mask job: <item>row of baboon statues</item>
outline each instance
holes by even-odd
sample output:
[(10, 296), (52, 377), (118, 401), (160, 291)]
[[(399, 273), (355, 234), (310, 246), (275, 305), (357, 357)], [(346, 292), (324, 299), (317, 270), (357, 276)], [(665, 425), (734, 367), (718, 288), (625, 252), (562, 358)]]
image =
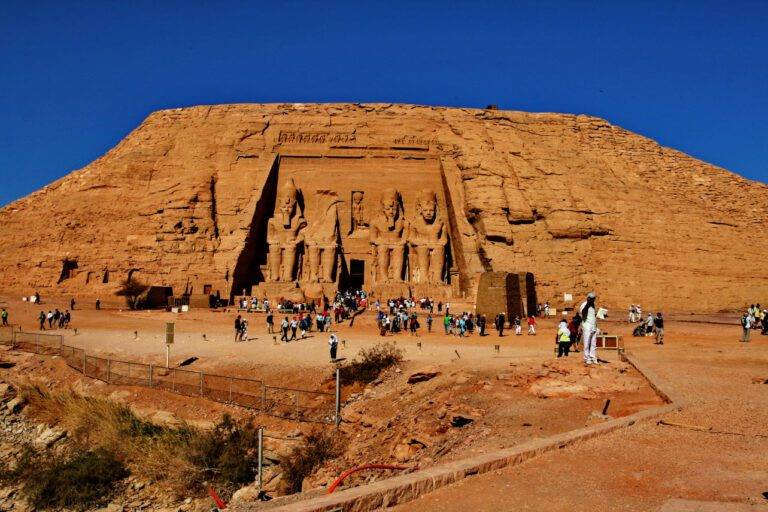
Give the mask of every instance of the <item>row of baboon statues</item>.
[[(439, 211), (437, 195), (434, 190), (424, 190), (417, 195), (416, 214), (410, 221), (405, 218), (401, 197), (396, 189), (386, 189), (381, 194), (380, 209), (368, 223), (365, 219), (362, 192), (353, 192), (351, 208), (351, 235), (359, 236), (368, 230), (372, 270), (371, 274), (374, 284), (402, 282), (407, 256), (411, 283), (443, 283), (448, 239), (447, 227)], [(334, 192), (317, 191), (320, 206), (316, 221), (308, 223), (299, 207), (299, 191), (292, 180), (287, 180), (279, 190), (274, 215), (268, 222), (267, 236), (268, 250), (268, 282), (291, 282), (297, 279), (300, 254), (303, 268), (301, 280), (313, 283), (333, 283), (340, 245), (337, 204), (341, 202)]]

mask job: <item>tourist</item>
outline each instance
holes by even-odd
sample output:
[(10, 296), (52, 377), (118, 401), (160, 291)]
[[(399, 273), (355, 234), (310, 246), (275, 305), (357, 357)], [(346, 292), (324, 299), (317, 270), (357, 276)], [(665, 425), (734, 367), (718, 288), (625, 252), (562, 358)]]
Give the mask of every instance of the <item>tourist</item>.
[(290, 325), (287, 317), (284, 317), (284, 319), (281, 323), (281, 341), (289, 342), (288, 341), (288, 330)]
[(35, 303), (37, 304), (41, 304), (41, 297), (38, 291), (37, 293), (36, 291), (35, 296)]
[(59, 319), (59, 328), (65, 328), (66, 326), (66, 318), (69, 313), (68, 309), (67, 311), (61, 313)]
[(332, 319), (331, 315), (327, 312), (326, 311), (324, 315), (325, 321), (325, 331), (330, 332), (331, 330)]
[(244, 319), (241, 321), (240, 330), (240, 340), (243, 341), (248, 341), (247, 332), (248, 325), (248, 321)]
[(544, 315), (545, 317), (549, 317), (550, 313), (550, 306), (547, 300), (544, 305)]
[(235, 342), (237, 342), (240, 338), (242, 331), (241, 329), (242, 325), (242, 319), (241, 315), (237, 315), (237, 316), (234, 322), (235, 336)]
[(464, 316), (461, 316), (458, 321), (458, 333), (459, 337), (464, 337), (466, 332), (466, 320)]
[(101, 303), (99, 298), (97, 298), (95, 304), (95, 308), (96, 310), (100, 310)]
[(8, 320), (9, 314), (6, 308), (2, 308), (2, 313), (1, 311), (0, 316), (2, 320), (2, 324), (3, 326), (7, 326), (9, 325)]
[(416, 313), (415, 312), (411, 314), (409, 325), (410, 332), (411, 336), (418, 336), (417, 331), (419, 325)]
[(332, 333), (329, 338), (328, 342), (330, 350), (330, 356), (331, 362), (336, 362), (337, 357), (338, 339), (337, 335), (334, 333)]
[(498, 332), (498, 336), (501, 337), (503, 336), (503, 331), (505, 326), (506, 320), (505, 316), (503, 312), (502, 312), (497, 315), (497, 316), (495, 320), (495, 327)]
[(645, 323), (646, 325), (646, 336), (651, 336), (653, 335), (654, 327), (654, 318), (651, 312), (649, 312)]
[(656, 332), (656, 340), (655, 344), (659, 344), (659, 345), (663, 344), (664, 332), (664, 322), (663, 317), (661, 312), (657, 312), (657, 315), (654, 321), (654, 324)]
[(527, 319), (528, 331), (527, 335), (536, 335), (536, 322), (534, 316), (531, 314), (529, 314)]
[[(450, 315), (447, 312), (444, 316), (443, 321), (445, 333), (446, 335), (450, 334), (451, 323), (452, 319)], [(442, 308), (442, 303), (440, 303), (439, 306), (439, 310), (443, 309)]]
[(428, 333), (431, 333), (432, 331), (433, 317), (431, 312), (430, 312), (427, 317), (426, 320), (428, 329)]
[(49, 329), (52, 329), (52, 327), (54, 316), (54, 314), (50, 309), (46, 317), (48, 324)]
[(46, 315), (44, 311), (41, 311), (39, 317), (39, 321), (40, 327), (39, 325), (39, 330), (45, 330)]
[(520, 315), (515, 315), (514, 321), (513, 322), (515, 335), (520, 335), (522, 334), (521, 327), (521, 320), (519, 316)]
[(66, 311), (64, 315), (64, 326), (65, 328), (69, 328), (69, 326), (71, 319), (71, 315), (69, 311)]
[(437, 305), (437, 307), (438, 313), (442, 313), (443, 308), (443, 304), (442, 301), (439, 301)]
[(581, 325), (581, 317), (577, 312), (568, 324), (570, 334), (570, 338), (571, 342), (568, 349), (573, 348), (574, 352), (579, 352), (579, 344)]
[(269, 335), (274, 333), (274, 319), (272, 311), (268, 311), (266, 315), (266, 321)]
[(582, 332), (583, 355), (585, 364), (590, 365), (599, 363), (596, 354), (597, 318), (596, 295), (593, 291), (587, 295), (586, 301), (581, 304), (579, 310), (582, 320), (581, 326)]
[(315, 319), (317, 328), (319, 332), (324, 332), (325, 321), (322, 312), (318, 312), (320, 313), (317, 313)]
[(485, 329), (486, 327), (486, 322), (487, 320), (485, 315), (483, 314), (484, 315), (479, 315), (477, 322), (479, 331), (479, 335), (482, 337), (486, 335)]
[(743, 328), (743, 335), (741, 341), (744, 342), (750, 342), (750, 331), (752, 326), (751, 322), (751, 318), (748, 312), (742, 316), (741, 320), (741, 324)]
[(566, 319), (562, 319), (559, 324), (555, 341), (557, 345), (557, 357), (568, 357), (571, 341), (571, 332)]
[(296, 319), (296, 317), (293, 317), (290, 323), (291, 335), (291, 337), (289, 341), (295, 340), (298, 327), (298, 323)]
[(71, 310), (75, 310), (75, 306), (76, 302), (74, 298), (72, 298), (70, 302), (70, 308)]

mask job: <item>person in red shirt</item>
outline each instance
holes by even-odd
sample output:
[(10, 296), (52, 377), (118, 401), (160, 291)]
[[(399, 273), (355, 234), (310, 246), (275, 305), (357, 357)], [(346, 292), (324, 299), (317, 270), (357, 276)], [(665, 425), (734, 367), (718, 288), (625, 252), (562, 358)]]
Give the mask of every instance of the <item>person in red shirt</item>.
[(528, 329), (528, 335), (536, 335), (536, 322), (535, 317), (531, 314), (529, 314), (527, 319)]

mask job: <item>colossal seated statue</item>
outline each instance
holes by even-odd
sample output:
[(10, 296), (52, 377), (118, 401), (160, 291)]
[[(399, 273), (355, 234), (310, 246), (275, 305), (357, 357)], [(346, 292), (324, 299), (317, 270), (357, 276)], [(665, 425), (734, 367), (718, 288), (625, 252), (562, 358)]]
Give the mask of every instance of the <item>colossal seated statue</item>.
[(408, 241), (412, 251), (411, 266), (411, 272), (413, 283), (428, 283), (435, 284), (444, 282), (443, 276), (445, 264), (445, 249), (448, 239), (445, 224), (438, 211), (437, 194), (432, 190), (426, 190), (419, 193), (416, 205), (416, 217), (409, 225)]
[(289, 282), (294, 280), (296, 276), (296, 270), (297, 254), (303, 241), (303, 231), (307, 223), (298, 207), (298, 191), (291, 179), (282, 186), (278, 196), (275, 214), (268, 222), (267, 237), (269, 248), (268, 260), (269, 268), (269, 280), (273, 282)]
[(393, 188), (383, 190), (381, 198), (381, 212), (370, 221), (370, 238), (372, 254), (375, 267), (374, 276), (374, 282), (378, 284), (393, 282), (402, 282), (407, 228), (403, 215), (399, 192)]
[(316, 210), (318, 217), (317, 221), (313, 220), (312, 224), (308, 229), (305, 237), (307, 250), (308, 261), (306, 269), (307, 273), (306, 277), (309, 283), (333, 283), (339, 237), (338, 218), (338, 203), (340, 202), (336, 193), (328, 190), (318, 190), (316, 194), (318, 201), (318, 206)]

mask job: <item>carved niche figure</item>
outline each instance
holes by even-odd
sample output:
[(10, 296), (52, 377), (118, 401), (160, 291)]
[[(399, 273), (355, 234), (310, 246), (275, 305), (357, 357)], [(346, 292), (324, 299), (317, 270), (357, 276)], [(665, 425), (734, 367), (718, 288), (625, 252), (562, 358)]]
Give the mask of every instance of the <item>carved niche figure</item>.
[(309, 283), (334, 283), (334, 273), (336, 262), (339, 235), (337, 206), (340, 201), (336, 193), (328, 190), (318, 190), (316, 194), (318, 198), (318, 206), (317, 211), (320, 221), (314, 222), (308, 229), (305, 237), (308, 259), (307, 269)]
[(364, 207), (363, 203), (364, 195), (364, 191), (352, 191), (351, 201), (351, 228), (350, 232), (353, 233), (359, 230), (367, 228), (368, 226), (364, 219)]
[(393, 188), (383, 190), (381, 200), (381, 212), (373, 218), (370, 224), (370, 238), (375, 269), (374, 281), (378, 283), (402, 281), (407, 228), (403, 215), (399, 193)]
[(410, 223), (408, 239), (415, 257), (412, 261), (412, 277), (414, 282), (421, 283), (442, 283), (445, 263), (445, 249), (448, 239), (445, 224), (438, 211), (437, 194), (432, 190), (423, 190), (417, 197), (416, 210), (417, 214), (415, 219)]
[(304, 236), (302, 231), (306, 227), (307, 223), (299, 209), (298, 200), (298, 191), (295, 186), (293, 180), (289, 180), (282, 186), (278, 196), (275, 214), (268, 222), (267, 239), (269, 250), (268, 259), (269, 263), (270, 281), (276, 282), (280, 281), (287, 282), (295, 280), (296, 271), (297, 253)]

